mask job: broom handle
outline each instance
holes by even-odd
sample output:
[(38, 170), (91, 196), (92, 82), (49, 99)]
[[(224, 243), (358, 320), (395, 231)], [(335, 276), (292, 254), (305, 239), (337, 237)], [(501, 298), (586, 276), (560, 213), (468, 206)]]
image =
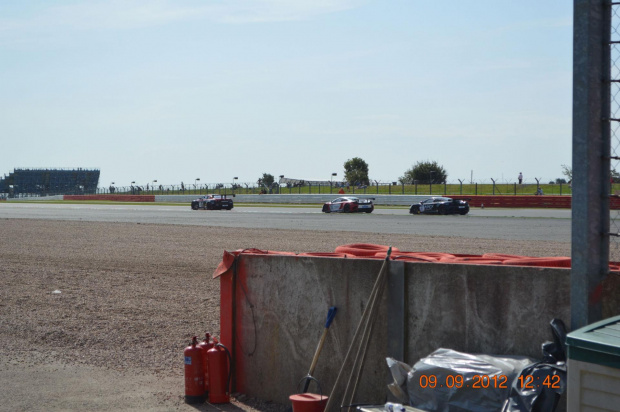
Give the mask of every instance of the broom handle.
[(324, 329), (320, 340), (318, 345), (311, 365), (308, 374), (312, 376), (315, 368), (318, 362), (318, 359), (323, 346), (327, 335), (328, 329)]
[[(325, 341), (327, 334), (329, 328), (336, 314), (337, 309), (335, 306), (329, 308), (324, 330), (321, 337), (313, 358), (308, 374), (308, 377), (311, 377), (318, 362), (318, 359)], [(309, 387), (310, 379), (306, 379), (302, 392), (306, 393)]]

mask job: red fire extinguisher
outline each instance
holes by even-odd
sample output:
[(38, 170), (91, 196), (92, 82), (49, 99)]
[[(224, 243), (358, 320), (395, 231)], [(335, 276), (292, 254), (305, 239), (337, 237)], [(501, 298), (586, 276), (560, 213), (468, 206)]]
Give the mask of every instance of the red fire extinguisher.
[(198, 346), (197, 336), (194, 336), (189, 346), (185, 348), (184, 352), (185, 374), (185, 402), (191, 404), (205, 402), (204, 366), (204, 358), (206, 354), (204, 353), (202, 348)]
[(214, 342), (210, 341), (210, 334), (205, 332), (205, 339), (197, 345), (203, 349), (203, 365), (204, 373), (205, 395), (209, 390), (209, 380), (208, 378), (209, 374), (209, 370), (207, 352), (214, 346)]
[(214, 345), (207, 353), (209, 369), (209, 402), (214, 404), (230, 402), (229, 390), (231, 374), (230, 369), (231, 357), (230, 353), (226, 347), (220, 343), (214, 338)]

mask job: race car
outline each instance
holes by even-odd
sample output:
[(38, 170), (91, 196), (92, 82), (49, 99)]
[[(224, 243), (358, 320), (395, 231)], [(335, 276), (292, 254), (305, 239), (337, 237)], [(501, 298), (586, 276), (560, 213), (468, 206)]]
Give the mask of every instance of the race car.
[(322, 212), (326, 213), (335, 212), (349, 213), (360, 212), (371, 213), (374, 209), (373, 198), (364, 199), (360, 199), (356, 197), (351, 197), (348, 196), (344, 197), (340, 197), (328, 202), (323, 205)]
[(220, 210), (224, 209), (229, 210), (233, 209), (233, 200), (226, 197), (226, 195), (219, 195), (211, 194), (209, 195), (205, 195), (191, 202), (191, 209), (194, 210), (202, 209), (205, 210)]
[(458, 200), (446, 197), (433, 197), (423, 200), (422, 202), (411, 205), (409, 212), (411, 214), (438, 214), (442, 215), (455, 214), (466, 215), (469, 211), (469, 205), (467, 201), (463, 200)]

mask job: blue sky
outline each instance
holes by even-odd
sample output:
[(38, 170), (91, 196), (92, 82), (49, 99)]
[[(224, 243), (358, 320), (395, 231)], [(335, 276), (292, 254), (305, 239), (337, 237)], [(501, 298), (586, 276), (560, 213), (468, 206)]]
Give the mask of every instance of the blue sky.
[(333, 171), (342, 177), (344, 161), (361, 156), (369, 165), (371, 179), (383, 182), (394, 181), (418, 161), (437, 161), (447, 170), (449, 182), (461, 180), (514, 182), (520, 171), (530, 183), (536, 177), (548, 181), (562, 176), (561, 164), (571, 165), (572, 31), (572, 1), (508, 0), (387, 1), (327, 0), (186, 1), (182, 0), (0, 1), (0, 132), (2, 136), (1, 174), (23, 167), (100, 168), (100, 185), (157, 182), (165, 185), (200, 180), (204, 183), (232, 182), (234, 175), (242, 182), (255, 182), (264, 172), (293, 178), (329, 180)]

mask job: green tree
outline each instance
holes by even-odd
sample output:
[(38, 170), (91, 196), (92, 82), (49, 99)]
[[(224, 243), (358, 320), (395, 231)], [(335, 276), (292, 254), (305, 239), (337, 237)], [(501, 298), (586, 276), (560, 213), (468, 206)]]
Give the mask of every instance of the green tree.
[(348, 160), (344, 163), (344, 169), (345, 171), (344, 176), (346, 181), (353, 185), (369, 185), (369, 181), (368, 172), (369, 168), (367, 163), (362, 159), (358, 157), (353, 158)]
[(263, 173), (261, 178), (258, 179), (258, 182), (259, 186), (263, 186), (270, 187), (272, 186), (275, 180), (274, 176), (270, 174), (266, 173)]
[(422, 184), (430, 183), (437, 184), (445, 182), (447, 179), (447, 173), (444, 168), (435, 161), (427, 161), (421, 162), (419, 161), (404, 173), (404, 175), (399, 178), (400, 183), (411, 184), (415, 181)]

